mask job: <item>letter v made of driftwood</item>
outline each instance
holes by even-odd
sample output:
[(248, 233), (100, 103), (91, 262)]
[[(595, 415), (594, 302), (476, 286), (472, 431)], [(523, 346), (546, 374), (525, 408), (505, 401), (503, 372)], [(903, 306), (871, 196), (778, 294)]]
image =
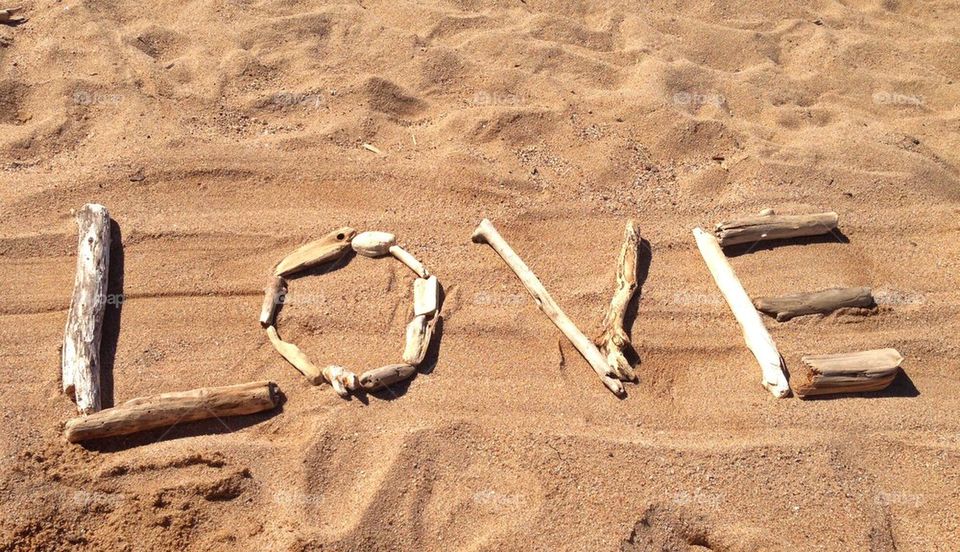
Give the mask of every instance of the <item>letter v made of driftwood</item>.
[(612, 392), (621, 397), (624, 393), (624, 387), (602, 353), (597, 348), (595, 344), (579, 330), (573, 322), (560, 308), (537, 277), (507, 243), (488, 219), (484, 219), (475, 230), (472, 236), (473, 243), (485, 243), (490, 245), (516, 275), (534, 299), (540, 309), (571, 342), (601, 379), (602, 383)]

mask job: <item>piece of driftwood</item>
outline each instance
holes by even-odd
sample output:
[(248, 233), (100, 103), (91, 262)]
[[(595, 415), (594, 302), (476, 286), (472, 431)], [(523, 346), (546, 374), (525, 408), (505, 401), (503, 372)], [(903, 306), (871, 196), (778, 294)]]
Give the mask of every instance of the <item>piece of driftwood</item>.
[(624, 354), (624, 350), (631, 345), (630, 337), (625, 328), (625, 318), (629, 303), (636, 292), (638, 284), (637, 279), (638, 258), (640, 242), (639, 230), (634, 220), (628, 220), (624, 232), (624, 239), (618, 259), (616, 278), (617, 287), (604, 320), (602, 333), (595, 339), (595, 343), (606, 358), (608, 363), (620, 379), (626, 381), (632, 381), (637, 378), (632, 367)]
[(358, 385), (356, 375), (349, 371), (337, 365), (330, 365), (321, 369), (316, 366), (299, 347), (292, 343), (283, 341), (279, 336), (274, 326), (269, 326), (266, 330), (271, 342), (280, 355), (304, 375), (311, 384), (318, 385), (325, 381), (330, 384), (336, 393), (343, 397), (348, 396), (350, 391), (357, 389)]
[(758, 312), (755, 308), (728, 261), (715, 237), (699, 228), (695, 228), (693, 232), (700, 252), (718, 287), (725, 298), (742, 329), (746, 344), (758, 361), (762, 372), (762, 384), (774, 397), (781, 398), (789, 394), (790, 388), (785, 375), (782, 358), (777, 349)]
[(163, 393), (158, 395), (133, 399), (123, 404), (86, 416), (70, 420), (66, 423), (65, 434), (68, 441), (74, 443), (94, 439), (131, 434), (152, 429), (205, 419), (251, 414), (276, 408), (279, 400), (277, 387), (273, 382), (263, 381), (220, 387), (201, 388), (182, 392)]
[(818, 395), (874, 391), (885, 389), (895, 379), (903, 358), (895, 348), (881, 349), (850, 353), (815, 355), (805, 356), (801, 359), (805, 366), (805, 373), (798, 374), (798, 382), (793, 388), (799, 398)]
[(367, 391), (373, 391), (384, 388), (409, 378), (415, 373), (416, 368), (408, 364), (392, 364), (362, 373), (359, 378), (359, 383), (362, 388)]
[(619, 396), (624, 393), (624, 388), (602, 354), (590, 339), (586, 337), (560, 308), (537, 277), (507, 243), (488, 219), (483, 219), (472, 235), (472, 241), (476, 243), (486, 243), (492, 247), (517, 276), (534, 299), (540, 309), (571, 342), (597, 374), (608, 389)]
[(439, 295), (439, 285), (436, 276), (431, 276), (427, 278), (419, 278), (414, 281), (414, 316), (424, 315), (433, 316), (436, 312), (438, 307)]
[(358, 379), (354, 373), (338, 365), (329, 365), (323, 368), (322, 373), (325, 379), (332, 387), (336, 393), (342, 397), (347, 397), (351, 391), (355, 391), (359, 388)]
[(283, 341), (279, 336), (275, 327), (271, 325), (266, 330), (268, 336), (272, 344), (279, 354), (304, 375), (311, 384), (318, 385), (324, 381), (324, 377), (322, 371), (315, 365), (310, 360), (302, 350), (294, 344)]
[(320, 264), (338, 259), (350, 248), (350, 244), (357, 231), (349, 227), (341, 227), (316, 240), (303, 245), (286, 256), (277, 266), (274, 271), (274, 275), (285, 277)]
[(761, 241), (793, 238), (820, 235), (832, 232), (838, 225), (838, 215), (834, 212), (801, 215), (759, 215), (731, 221), (720, 222), (716, 227), (715, 233), (722, 247), (746, 243), (755, 243)]
[(429, 272), (419, 260), (399, 245), (393, 245), (388, 248), (389, 253), (402, 263), (408, 267), (420, 278), (427, 278), (430, 276)]
[(780, 322), (786, 321), (798, 316), (821, 313), (829, 313), (841, 308), (855, 307), (868, 308), (875, 306), (875, 302), (869, 287), (856, 287), (854, 288), (834, 288), (813, 292), (801, 293), (778, 297), (767, 297), (755, 299), (754, 304), (758, 310), (776, 318)]
[(354, 251), (362, 255), (369, 257), (380, 257), (389, 254), (391, 247), (396, 246), (396, 236), (392, 233), (376, 231), (367, 231), (359, 234), (351, 241), (351, 245)]
[(406, 327), (405, 342), (402, 358), (405, 363), (415, 366), (419, 366), (423, 361), (429, 348), (434, 326), (436, 321), (436, 317), (424, 315), (419, 315), (414, 317)]
[(16, 8), (12, 8), (4, 9), (0, 10), (0, 23), (4, 23), (17, 21), (13, 16), (17, 13), (23, 9), (18, 7)]
[(283, 303), (287, 290), (287, 282), (283, 277), (277, 276), (271, 276), (266, 287), (259, 320), (262, 327), (272, 326), (278, 309), (279, 305)]
[(103, 318), (107, 301), (108, 280), (111, 234), (110, 215), (105, 206), (97, 204), (86, 204), (74, 215), (79, 231), (74, 289), (67, 317), (62, 355), (62, 390), (73, 398), (80, 413), (87, 414), (101, 410), (100, 375), (100, 350)]

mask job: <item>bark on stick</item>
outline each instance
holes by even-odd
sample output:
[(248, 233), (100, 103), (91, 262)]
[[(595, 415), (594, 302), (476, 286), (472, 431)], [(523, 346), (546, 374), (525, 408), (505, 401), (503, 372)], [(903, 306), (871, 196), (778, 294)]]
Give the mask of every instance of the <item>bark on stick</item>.
[(754, 216), (727, 222), (722, 222), (717, 225), (715, 233), (722, 247), (746, 243), (755, 243), (761, 241), (813, 236), (829, 233), (837, 227), (838, 221), (838, 215), (834, 212), (801, 215), (772, 215)]
[(865, 286), (855, 288), (835, 288), (813, 292), (801, 293), (779, 297), (755, 299), (754, 304), (758, 310), (776, 318), (780, 322), (787, 321), (798, 316), (822, 313), (829, 313), (841, 308), (857, 307), (862, 308), (870, 308), (876, 305), (870, 289)]
[(637, 290), (637, 273), (640, 236), (636, 223), (631, 219), (626, 225), (623, 244), (618, 258), (616, 279), (617, 287), (604, 320), (602, 333), (594, 340), (596, 344), (607, 359), (608, 363), (622, 381), (632, 381), (636, 379), (633, 369), (623, 351), (631, 345), (630, 336), (625, 329), (625, 317), (629, 304)]

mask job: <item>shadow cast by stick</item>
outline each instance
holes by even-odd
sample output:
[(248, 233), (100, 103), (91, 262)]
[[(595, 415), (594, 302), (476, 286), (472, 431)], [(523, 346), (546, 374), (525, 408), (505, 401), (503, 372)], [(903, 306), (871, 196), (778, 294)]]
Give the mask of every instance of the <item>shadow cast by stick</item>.
[(288, 290), (278, 297), (276, 306), (273, 317), (273, 322), (275, 326), (286, 302), (286, 298), (289, 293), (289, 286), (292, 281), (311, 276), (316, 276), (333, 273), (346, 267), (349, 263), (357, 254), (351, 250), (347, 250), (344, 255), (334, 261), (328, 262), (297, 272), (292, 275), (284, 277), (287, 283)]
[(120, 333), (124, 293), (124, 249), (121, 228), (115, 220), (111, 219), (110, 223), (111, 231), (107, 292), (107, 303), (104, 313), (100, 350), (100, 383), (102, 408), (108, 408), (114, 406), (114, 368)]
[(439, 359), (443, 333), (444, 320), (442, 314), (442, 307), (446, 296), (445, 289), (439, 283), (436, 321), (435, 321), (431, 340), (423, 360), (417, 367), (417, 371), (409, 378), (383, 389), (369, 392), (362, 396), (358, 397), (361, 402), (368, 404), (368, 396), (383, 400), (390, 401), (397, 399), (405, 395), (414, 380), (422, 374), (427, 375), (431, 374), (435, 369)]
[(753, 243), (746, 243), (728, 246), (723, 248), (725, 255), (730, 258), (762, 251), (766, 251), (781, 247), (792, 246), (799, 246), (817, 244), (826, 244), (837, 243), (846, 244), (850, 243), (849, 238), (838, 228), (832, 230), (828, 233), (822, 235), (761, 241)]

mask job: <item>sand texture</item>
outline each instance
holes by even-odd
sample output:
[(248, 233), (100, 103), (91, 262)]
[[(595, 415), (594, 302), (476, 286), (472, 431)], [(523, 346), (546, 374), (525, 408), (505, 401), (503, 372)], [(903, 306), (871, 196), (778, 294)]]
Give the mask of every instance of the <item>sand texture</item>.
[[(0, 550), (479, 550), (956, 551), (960, 545), (960, 10), (955, 2), (896, 0), (843, 2), (462, 0), (377, 2), (24, 0), (23, 24), (0, 26), (0, 426)], [(413, 381), (375, 396), (341, 400), (328, 385), (312, 386), (276, 353), (257, 320), (268, 273), (286, 253), (341, 226), (392, 232), (444, 285), (440, 342)], [(790, 368), (807, 355), (893, 347), (904, 356), (904, 373), (885, 391), (832, 399), (775, 399), (759, 385), (759, 369), (697, 250), (690, 229), (757, 213), (767, 207), (783, 214), (837, 211), (840, 232), (815, 238), (729, 248), (730, 261), (752, 298), (846, 286), (871, 286), (879, 307), (765, 322)], [(275, 412), (200, 422), (80, 446), (67, 444), (61, 428), (77, 409), (60, 391), (60, 348), (74, 277), (77, 235), (71, 212), (89, 201), (105, 204), (116, 222), (111, 263), (111, 303), (104, 324), (104, 403), (161, 393), (263, 380), (276, 381), (285, 398)], [(351, 255), (347, 262), (294, 279), (276, 327), (321, 366), (336, 363), (358, 372), (400, 361), (415, 275), (397, 261)], [(608, 392), (490, 247), (469, 242), (483, 217), (491, 220), (585, 334), (597, 334), (610, 300), (625, 220), (635, 218), (644, 241), (642, 289), (631, 334), (642, 361), (623, 401)]]

